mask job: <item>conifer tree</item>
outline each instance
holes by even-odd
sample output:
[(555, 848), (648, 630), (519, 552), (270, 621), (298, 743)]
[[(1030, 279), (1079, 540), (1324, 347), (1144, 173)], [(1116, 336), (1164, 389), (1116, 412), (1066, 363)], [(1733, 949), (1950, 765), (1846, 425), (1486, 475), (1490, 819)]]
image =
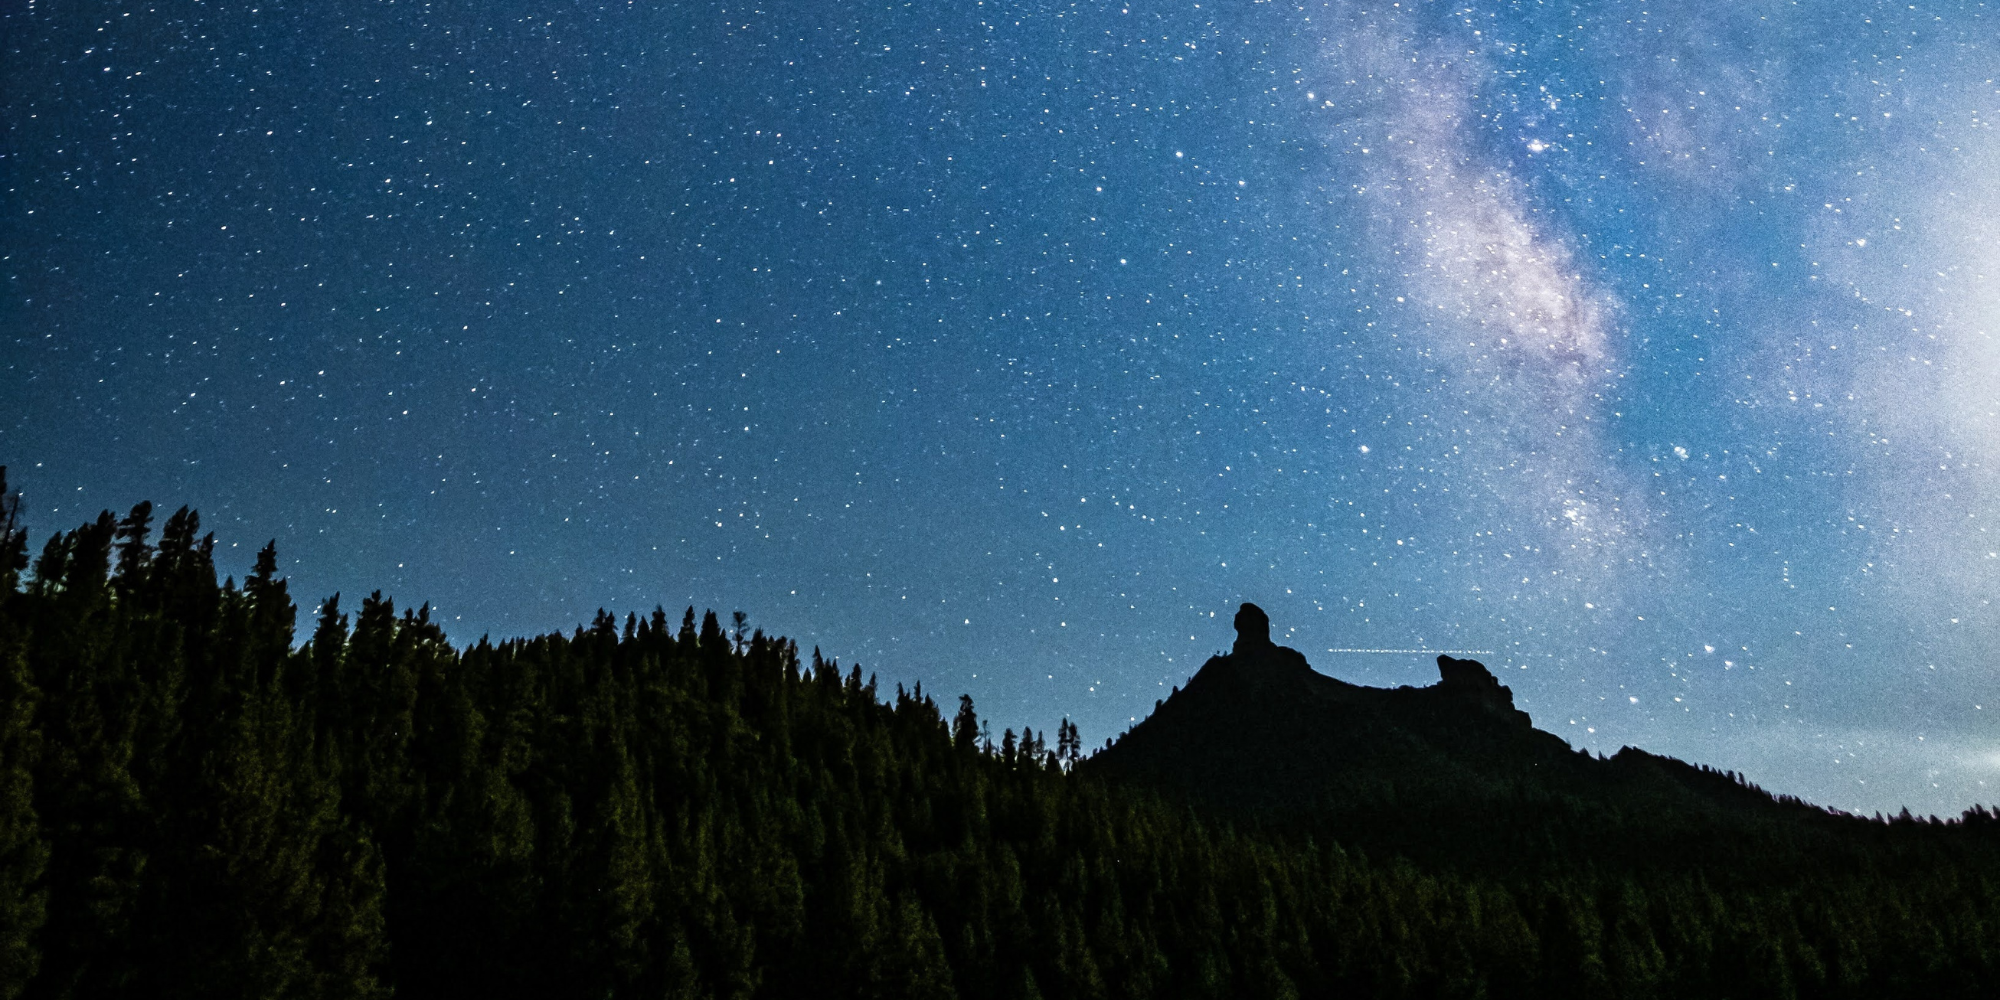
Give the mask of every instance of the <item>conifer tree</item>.
[(133, 507), (126, 518), (119, 522), (115, 532), (117, 540), (117, 561), (113, 578), (126, 593), (143, 586), (152, 557), (152, 548), (147, 544), (152, 518), (152, 503), (143, 501)]
[(38, 717), (40, 692), (30, 675), (24, 648), (26, 622), (17, 622), (19, 573), (27, 567), (26, 530), (20, 519), (20, 498), (7, 484), (5, 466), (0, 466), (0, 1000), (15, 1000), (39, 968), (40, 951), (36, 939), (46, 916), (46, 889), (41, 883), (50, 852), (35, 805), (34, 773), (41, 756), (41, 733)]
[(20, 519), (20, 495), (9, 488), (6, 478), (6, 467), (0, 464), (0, 602), (14, 596), (20, 582), (20, 574), (27, 566), (27, 529)]
[[(12, 588), (0, 592), (0, 1000), (15, 1000), (35, 975), (41, 962), (37, 938), (46, 917), (47, 888), (42, 881), (50, 853), (36, 805), (34, 771), (40, 762), (42, 743), (37, 714), (41, 697), (29, 674), (18, 629), (12, 618)], [(3, 519), (11, 512), (0, 508), (0, 531), (8, 528)], [(7, 547), (0, 543), (0, 558), (5, 558)]]
[(952, 730), (954, 743), (960, 750), (969, 751), (976, 747), (980, 731), (980, 723), (974, 708), (973, 699), (968, 695), (961, 695), (959, 699), (959, 707), (954, 718)]

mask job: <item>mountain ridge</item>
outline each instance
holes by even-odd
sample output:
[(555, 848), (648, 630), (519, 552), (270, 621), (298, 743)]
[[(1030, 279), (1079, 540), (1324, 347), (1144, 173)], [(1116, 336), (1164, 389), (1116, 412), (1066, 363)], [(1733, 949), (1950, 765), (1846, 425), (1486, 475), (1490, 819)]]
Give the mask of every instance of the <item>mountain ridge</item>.
[[(374, 593), (349, 612), (327, 597), (304, 643), (274, 544), (242, 581), (217, 579), (213, 538), (184, 507), (149, 544), (150, 503), (53, 536), (26, 579), (22, 529), (0, 503), (0, 1000), (89, 997), (897, 997), (979, 1000), (1265, 997), (1992, 997), (2000, 980), (2000, 819), (1980, 808), (1948, 823), (1836, 817), (1637, 750), (1578, 767), (1469, 664), (1441, 664), (1440, 686), (1386, 692), (1319, 677), (1247, 615), (1247, 641), (1115, 754), (1080, 769), (1076, 727), (992, 744), (968, 694), (949, 719), (923, 690), (883, 692), (873, 679), (762, 631), (727, 635), (714, 613), (598, 615), (575, 631), (454, 646), (431, 616)], [(1095, 775), (1153, 743), (1192, 742), (1216, 761), (1304, 745), (1332, 711), (1361, 722), (1298, 762), (1293, 787), (1348, 765), (1338, 810), (1230, 813)], [(1524, 758), (1671, 801), (1680, 783), (1744, 802), (1732, 824), (1635, 796), (1516, 777)]]
[(1655, 862), (1663, 858), (1698, 864), (1707, 842), (1719, 837), (1747, 845), (1770, 840), (1774, 856), (1798, 858), (1798, 841), (1838, 854), (1851, 835), (1867, 836), (1857, 817), (1766, 792), (1736, 775), (1627, 746), (1611, 757), (1599, 757), (1539, 728), (1513, 702), (1512, 692), (1478, 661), (1439, 655), (1439, 681), (1424, 687), (1370, 688), (1318, 673), (1300, 652), (1271, 642), (1267, 617), (1248, 603), (1237, 615), (1238, 640), (1230, 653), (1213, 657), (1149, 716), (1082, 765), (1084, 773), (1113, 781), (1137, 783), (1261, 820), (1302, 822), (1381, 849), (1435, 858), (1474, 858), (1510, 866), (1539, 860), (1553, 866), (1576, 860)]

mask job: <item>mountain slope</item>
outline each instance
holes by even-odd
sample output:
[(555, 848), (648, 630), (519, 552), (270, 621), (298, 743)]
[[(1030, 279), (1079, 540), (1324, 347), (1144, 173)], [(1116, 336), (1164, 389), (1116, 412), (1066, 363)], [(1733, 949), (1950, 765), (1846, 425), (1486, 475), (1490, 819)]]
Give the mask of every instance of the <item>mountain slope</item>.
[(1212, 658), (1148, 718), (1084, 765), (1085, 772), (1108, 780), (1137, 782), (1225, 808), (1307, 823), (1341, 838), (1432, 860), (1560, 866), (1583, 860), (1707, 864), (1726, 840), (1732, 860), (1761, 856), (1786, 871), (1813, 857), (1856, 850), (1881, 827), (1768, 794), (1731, 775), (1628, 748), (1608, 760), (1572, 748), (1514, 707), (1511, 693), (1479, 662), (1439, 656), (1440, 682), (1427, 687), (1384, 689), (1356, 685), (1317, 673), (1297, 651), (1270, 643), (1266, 618), (1253, 604), (1236, 618), (1240, 637), (1232, 653)]
[[(1167, 718), (1078, 774), (1073, 726), (1049, 753), (1039, 734), (987, 744), (969, 696), (948, 720), (922, 691), (894, 691), (761, 631), (729, 637), (713, 614), (598, 616), (571, 632), (455, 647), (429, 615), (373, 594), (348, 613), (329, 597), (304, 643), (273, 545), (242, 584), (219, 581), (196, 513), (181, 509), (149, 545), (150, 504), (52, 536), (23, 586), (19, 529), (0, 507), (0, 999), (119, 998), (897, 997), (978, 1000), (1272, 997), (1995, 997), (2000, 986), (2000, 820), (1981, 809), (1953, 823), (1870, 823), (1780, 804), (1730, 781), (1640, 754), (1584, 765), (1528, 726), (1470, 666), (1452, 666), (1446, 691), (1379, 692), (1312, 678), (1297, 656), (1236, 654), (1174, 709), (1225, 723), (1262, 711), (1255, 734), (1218, 729), (1208, 754), (1255, 768), (1252, 734), (1275, 749), (1312, 747), (1310, 725), (1343, 714), (1372, 729), (1286, 765), (1336, 791), (1372, 774), (1377, 793), (1342, 795), (1337, 812), (1297, 810), (1303, 829), (1185, 805), (1130, 782), (1092, 778), (1171, 730)], [(1538, 755), (1557, 771), (1727, 809), (1732, 795), (1758, 823), (1664, 823), (1685, 810), (1604, 805), (1619, 797), (1516, 779), (1505, 762)], [(1604, 844), (1696, 849), (1687, 865), (1626, 863)], [(1815, 831), (1830, 850), (1798, 850), (1797, 830)], [(1486, 870), (1466, 870), (1467, 850), (1488, 851)]]

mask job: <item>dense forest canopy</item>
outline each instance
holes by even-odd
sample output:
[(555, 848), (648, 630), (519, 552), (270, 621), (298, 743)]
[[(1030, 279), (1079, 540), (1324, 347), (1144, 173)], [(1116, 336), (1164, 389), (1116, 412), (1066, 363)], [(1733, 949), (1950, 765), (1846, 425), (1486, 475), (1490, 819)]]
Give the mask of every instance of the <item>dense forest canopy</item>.
[[(1953, 821), (1852, 819), (1798, 806), (1799, 823), (1679, 839), (1699, 849), (1668, 864), (1612, 849), (1551, 865), (1580, 843), (1679, 822), (1672, 814), (1604, 819), (1583, 799), (1539, 803), (1500, 827), (1517, 846), (1500, 855), (1446, 839), (1407, 851), (1353, 819), (1385, 810), (1279, 816), (1211, 808), (1148, 785), (1096, 775), (1068, 722), (991, 734), (970, 700), (894, 690), (782, 639), (694, 612), (598, 617), (568, 633), (454, 647), (427, 614), (381, 596), (321, 601), (310, 636), (294, 635), (297, 608), (268, 545), (245, 580), (220, 580), (197, 514), (181, 508), (156, 529), (150, 504), (51, 536), (30, 567), (25, 528), (11, 499), (0, 512), (0, 997), (652, 997), (1989, 996), (2000, 990), (2000, 824), (1982, 808)], [(1451, 817), (1438, 803), (1407, 802), (1409, 814)]]

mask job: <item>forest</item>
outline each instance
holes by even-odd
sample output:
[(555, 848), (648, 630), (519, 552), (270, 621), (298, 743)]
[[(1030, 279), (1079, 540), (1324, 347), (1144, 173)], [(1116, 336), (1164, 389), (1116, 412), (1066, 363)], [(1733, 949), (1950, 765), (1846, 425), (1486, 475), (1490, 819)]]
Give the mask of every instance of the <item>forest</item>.
[[(1411, 851), (1338, 810), (1280, 815), (1217, 808), (1093, 770), (1067, 720), (992, 733), (969, 698), (879, 687), (874, 678), (715, 613), (599, 614), (569, 632), (454, 646), (424, 606), (400, 608), (382, 594), (319, 600), (307, 635), (271, 545), (244, 580), (217, 579), (213, 538), (186, 507), (156, 523), (149, 503), (52, 535), (35, 553), (0, 475), (0, 744), (0, 997), (886, 997), (1978, 997), (2000, 995), (2000, 818), (1980, 807), (1950, 820), (1842, 817), (1792, 802), (1749, 850), (1703, 815), (1604, 819), (1586, 796), (1517, 810), (1504, 822), (1509, 852), (1439, 836)], [(1683, 832), (1675, 859), (1574, 847), (1638, 826)], [(1405, 802), (1408, 816), (1442, 815), (1439, 803)]]

